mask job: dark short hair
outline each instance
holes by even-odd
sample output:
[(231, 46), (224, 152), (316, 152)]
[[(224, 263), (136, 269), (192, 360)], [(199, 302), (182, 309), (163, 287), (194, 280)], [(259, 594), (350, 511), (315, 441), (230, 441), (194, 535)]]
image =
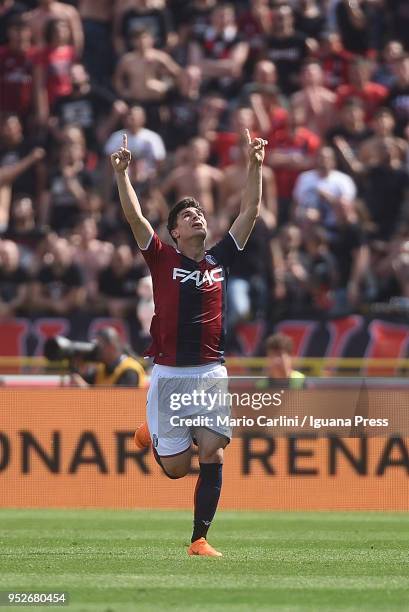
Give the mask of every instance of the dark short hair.
[(374, 118), (377, 119), (382, 116), (387, 115), (393, 118), (395, 118), (391, 109), (387, 107), (379, 107), (374, 114)]
[(6, 28), (9, 29), (13, 28), (20, 29), (30, 29), (30, 27), (29, 23), (25, 20), (21, 14), (16, 14), (7, 20)]
[(129, 35), (130, 38), (134, 37), (138, 37), (138, 38), (146, 34), (148, 34), (153, 37), (152, 30), (147, 27), (142, 25), (138, 25), (138, 26), (131, 28)]
[(272, 351), (284, 352), (289, 354), (293, 354), (293, 343), (292, 339), (288, 336), (281, 333), (277, 333), (268, 337), (266, 341), (266, 350), (267, 354)]
[(362, 99), (355, 96), (354, 97), (350, 97), (346, 98), (346, 99), (342, 105), (342, 109), (347, 108), (359, 108), (363, 110), (366, 108)]
[(185, 209), (190, 208), (194, 208), (204, 215), (204, 210), (196, 199), (192, 197), (185, 197), (174, 205), (171, 210), (168, 217), (167, 228), (174, 242), (177, 242), (173, 237), (171, 233), (173, 229), (175, 229), (177, 222), (177, 217), (180, 212)]
[[(51, 18), (46, 24), (44, 30), (44, 40), (48, 45), (52, 44), (52, 43), (58, 24), (63, 23), (69, 26), (69, 22), (63, 18)], [(72, 38), (72, 32), (71, 34), (71, 40)]]

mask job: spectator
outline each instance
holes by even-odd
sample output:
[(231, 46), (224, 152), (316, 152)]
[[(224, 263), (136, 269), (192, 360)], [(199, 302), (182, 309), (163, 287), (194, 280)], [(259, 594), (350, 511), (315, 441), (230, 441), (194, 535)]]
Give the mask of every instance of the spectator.
[(311, 51), (315, 48), (311, 40), (308, 40), (304, 34), (295, 30), (293, 12), (290, 6), (285, 4), (275, 9), (273, 17), (273, 28), (272, 35), (266, 38), (265, 56), (276, 65), (279, 78), (279, 86), (286, 95), (290, 94), (299, 89), (299, 73), (302, 63), (308, 56)]
[(23, 14), (27, 10), (24, 4), (16, 0), (3, 0), (0, 6), (0, 46), (5, 45), (8, 41), (8, 37), (7, 32), (10, 19), (11, 20), (15, 17)]
[(347, 83), (349, 79), (349, 66), (355, 55), (343, 48), (341, 38), (337, 32), (330, 32), (322, 34), (320, 48), (317, 56), (323, 72), (324, 78), (324, 85), (332, 90), (336, 90), (338, 87)]
[(101, 270), (109, 265), (114, 250), (112, 244), (98, 240), (98, 231), (97, 224), (94, 218), (87, 216), (81, 219), (74, 229), (70, 237), (70, 242), (74, 250), (73, 262), (80, 267), (83, 272), (85, 286), (87, 291), (87, 305), (94, 305), (97, 299), (98, 285), (98, 275)]
[(263, 60), (256, 64), (254, 72), (254, 81), (243, 88), (243, 94), (248, 100), (249, 104), (253, 111), (255, 116), (257, 128), (260, 133), (268, 138), (271, 134), (285, 125), (288, 115), (285, 105), (285, 101), (276, 84), (277, 78), (277, 72), (275, 66), (271, 61)]
[(307, 37), (319, 40), (321, 37), (325, 24), (325, 15), (316, 0), (300, 0), (300, 1), (295, 13), (295, 26), (296, 30), (304, 33)]
[(121, 55), (129, 49), (129, 42), (134, 31), (143, 28), (148, 29), (154, 37), (155, 45), (161, 48), (165, 47), (167, 43), (169, 35), (173, 28), (170, 12), (167, 10), (165, 0), (118, 0), (114, 5), (114, 45), (117, 55)]
[(50, 315), (69, 316), (79, 309), (84, 307), (86, 298), (86, 292), (82, 275), (81, 268), (73, 262), (73, 249), (66, 239), (55, 237), (52, 241), (50, 249), (45, 255), (43, 264), (38, 273), (33, 280), (31, 291), (32, 307), (35, 311)]
[[(129, 316), (131, 335), (141, 349), (145, 347), (151, 310), (151, 287), (138, 277), (146, 274), (139, 250), (131, 260), (130, 291), (119, 287), (128, 274), (111, 275), (119, 294), (100, 298), (100, 274), (111, 266), (111, 253), (135, 241), (118, 205), (108, 156), (122, 145), (123, 130), (127, 133), (132, 155), (130, 176), (146, 216), (162, 240), (169, 240), (166, 225), (168, 204), (160, 190), (162, 185), (169, 200), (193, 192), (211, 212), (208, 222), (210, 242), (219, 240), (228, 230), (231, 218), (240, 205), (246, 167), (240, 135), (245, 128), (269, 141), (263, 173), (263, 206), (246, 261), (236, 267), (229, 292), (238, 316), (233, 320), (318, 315), (340, 315), (368, 306), (362, 302), (408, 294), (409, 210), (408, 205), (409, 136), (407, 32), (407, 0), (243, 0), (228, 4), (214, 0), (0, 0), (0, 237), (18, 245), (21, 265), (33, 274), (53, 260), (56, 241), (67, 237), (70, 256), (84, 269), (85, 285), (80, 282), (89, 312)], [(47, 308), (42, 310), (26, 302), (26, 313), (68, 314)], [(114, 91), (114, 62), (118, 66), (120, 97)], [(331, 150), (322, 146), (322, 141), (335, 147), (338, 170)], [(55, 46), (46, 48), (47, 30)], [(134, 327), (135, 307), (141, 328)], [(83, 42), (79, 12), (86, 33)], [(111, 53), (114, 39), (119, 55)]]
[(277, 86), (278, 79), (276, 66), (273, 62), (266, 60), (260, 60), (255, 64), (253, 72), (253, 81), (243, 86), (242, 94), (244, 98), (251, 96), (252, 93), (258, 92), (265, 86)]
[(7, 32), (8, 45), (0, 47), (0, 99), (2, 112), (11, 113), (16, 113), (22, 120), (26, 120), (29, 113), (33, 111), (33, 89), (34, 67), (36, 51), (31, 44), (31, 32), (29, 27), (19, 14), (8, 21)]
[(251, 65), (260, 57), (264, 46), (264, 40), (266, 35), (271, 34), (273, 20), (272, 13), (268, 0), (250, 0), (249, 5), (249, 9), (241, 14), (238, 19), (238, 27), (244, 38), (248, 44), (250, 49), (249, 58)]
[(321, 137), (325, 134), (328, 129), (334, 125), (336, 95), (330, 90), (323, 86), (323, 72), (320, 66), (319, 62), (310, 60), (304, 66), (301, 72), (301, 81), (302, 89), (292, 96), (292, 104), (297, 107), (298, 106), (304, 109), (306, 123), (309, 129)]
[(199, 135), (205, 138), (212, 143), (217, 139), (217, 137), (223, 114), (227, 107), (227, 102), (223, 97), (216, 93), (208, 94), (202, 97), (199, 106)]
[(146, 267), (135, 267), (131, 249), (128, 245), (121, 245), (115, 249), (112, 255), (110, 263), (107, 267), (100, 272), (98, 279), (98, 287), (100, 295), (100, 302), (105, 311), (112, 317), (125, 318), (129, 315), (134, 313), (137, 302), (137, 296), (136, 292), (139, 280), (146, 275)]
[(382, 105), (386, 99), (389, 91), (383, 86), (371, 81), (370, 77), (372, 70), (372, 64), (366, 60), (362, 58), (354, 60), (350, 65), (349, 72), (349, 84), (341, 85), (336, 92), (338, 97), (337, 104), (340, 109), (349, 98), (360, 98), (364, 104), (366, 120), (368, 121), (372, 119), (378, 107)]
[(116, 91), (120, 97), (129, 101), (141, 103), (157, 102), (163, 99), (168, 91), (174, 86), (175, 79), (179, 76), (181, 69), (166, 52), (154, 48), (154, 38), (151, 32), (146, 28), (132, 30), (130, 41), (131, 51), (121, 57), (117, 65), (114, 77), (114, 84)]
[(67, 22), (63, 20), (52, 19), (47, 22), (45, 34), (44, 35), (46, 46), (40, 50), (36, 62), (36, 96), (39, 113), (39, 119), (42, 124), (47, 121), (54, 104), (59, 97), (71, 94), (72, 90), (72, 86), (70, 70), (75, 58), (75, 50), (71, 43), (70, 34), (70, 30)]
[(85, 168), (85, 146), (80, 142), (64, 142), (60, 145), (58, 167), (50, 173), (48, 189), (42, 199), (40, 213), (40, 221), (45, 224), (50, 225), (53, 230), (60, 232), (73, 228), (86, 208), (88, 194), (94, 185), (92, 174)]
[[(98, 83), (106, 86), (110, 85), (109, 79), (112, 74), (114, 66), (114, 52), (112, 42), (112, 27), (114, 7), (112, 0), (79, 0), (78, 7), (84, 31), (84, 49), (82, 59), (86, 70), (91, 76), (92, 83)], [(103, 45), (100, 41), (104, 41)]]
[(397, 124), (397, 132), (399, 136), (403, 136), (406, 127), (409, 123), (409, 56), (406, 55), (396, 60), (394, 64), (396, 79), (395, 85), (391, 88), (387, 102), (393, 113)]
[(365, 113), (363, 105), (360, 99), (356, 98), (351, 98), (345, 102), (344, 106), (340, 114), (340, 123), (328, 132), (327, 137), (327, 141), (336, 149), (341, 163), (345, 172), (356, 174), (360, 174), (360, 162), (358, 158), (361, 145), (372, 136), (372, 132), (365, 122)]
[(267, 163), (274, 171), (277, 188), (278, 202), (278, 224), (281, 225), (289, 221), (293, 190), (297, 179), (301, 172), (311, 169), (314, 165), (316, 153), (321, 143), (320, 138), (306, 127), (304, 108), (291, 106), (287, 122), (282, 128), (268, 135), (268, 146)]
[(201, 36), (210, 23), (212, 13), (217, 4), (217, 0), (193, 0), (187, 3), (182, 0), (181, 6), (176, 6), (173, 10), (173, 15), (175, 20), (179, 19), (183, 22), (188, 23), (192, 25), (192, 34)]
[(318, 225), (312, 223), (306, 228), (303, 246), (305, 257), (304, 261), (309, 280), (308, 285), (312, 300), (312, 306), (318, 312), (329, 311), (333, 304), (333, 300), (332, 293), (336, 286), (339, 277), (338, 274), (337, 262), (334, 256), (331, 252), (327, 233), (323, 228)]
[(168, 176), (162, 186), (162, 193), (165, 198), (171, 193), (175, 193), (175, 200), (177, 201), (188, 195), (197, 199), (207, 214), (214, 214), (217, 209), (218, 192), (223, 176), (222, 172), (218, 169), (211, 166), (206, 163), (209, 156), (210, 150), (208, 142), (201, 138), (194, 138), (190, 142), (187, 148), (187, 154), (185, 163), (175, 168)]
[(409, 176), (407, 170), (403, 167), (398, 150), (391, 141), (386, 140), (378, 144), (378, 150), (379, 162), (375, 165), (368, 168), (365, 178), (364, 200), (372, 220), (375, 224), (375, 230), (373, 238), (381, 240), (389, 240), (397, 229), (400, 221), (408, 215), (409, 193)]
[(0, 240), (0, 320), (4, 318), (16, 317), (27, 304), (28, 298), (28, 284), (29, 278), (27, 273), (21, 265), (18, 247), (15, 243), (10, 240)]
[(120, 114), (127, 111), (127, 106), (122, 107), (120, 100), (115, 107), (115, 98), (108, 90), (92, 85), (90, 81), (90, 77), (83, 65), (75, 62), (70, 68), (69, 76), (72, 89), (71, 93), (58, 97), (53, 108), (53, 116), (50, 123), (60, 129), (68, 125), (76, 125), (83, 129), (88, 147), (95, 151), (99, 151), (100, 143), (104, 142), (109, 134), (106, 130), (116, 121), (117, 117), (107, 117), (110, 112), (115, 115), (118, 109)]
[(408, 151), (408, 141), (402, 138), (395, 136), (395, 128), (396, 124), (392, 113), (390, 109), (382, 107), (377, 112), (372, 123), (373, 131), (373, 135), (363, 141), (359, 149), (358, 158), (362, 165), (361, 172), (367, 167), (376, 166), (379, 162), (379, 155), (381, 145), (388, 141), (395, 146), (399, 152), (399, 156), (402, 162), (405, 162)]
[(4, 231), (8, 225), (11, 202), (15, 193), (20, 192), (27, 193), (31, 196), (37, 196), (37, 175), (38, 165), (45, 157), (45, 150), (38, 147), (31, 147), (29, 142), (25, 140), (21, 123), (17, 115), (6, 115), (3, 119), (0, 126), (0, 231)]
[(161, 111), (161, 125), (167, 150), (171, 152), (183, 145), (192, 138), (199, 135), (200, 96), (201, 74), (200, 69), (196, 66), (190, 66), (180, 73), (178, 81), (178, 89), (169, 91), (166, 98), (166, 105)]
[(396, 40), (391, 40), (385, 46), (382, 56), (382, 61), (378, 65), (373, 76), (373, 80), (389, 89), (391, 89), (395, 84), (396, 79), (395, 70), (395, 63), (403, 57), (405, 52), (402, 43)]
[(293, 389), (302, 389), (305, 385), (305, 378), (304, 374), (294, 369), (293, 364), (294, 344), (290, 337), (280, 333), (277, 333), (270, 336), (266, 339), (265, 346), (267, 361), (267, 379), (257, 381), (256, 385), (258, 389), (265, 389), (277, 386)]
[[(132, 160), (128, 170), (131, 181), (139, 187), (146, 186), (148, 182), (155, 178), (160, 164), (165, 158), (166, 153), (163, 141), (159, 134), (145, 128), (146, 115), (142, 107), (133, 104), (128, 110), (124, 120), (125, 129), (128, 139), (128, 147), (132, 155)], [(121, 147), (124, 130), (120, 130), (115, 132), (110, 136), (105, 144), (104, 149), (106, 156), (109, 156)], [(108, 166), (111, 166), (109, 158), (106, 162), (107, 171), (105, 176), (109, 178), (109, 187), (107, 195), (112, 191), (112, 168), (108, 171)]]
[(394, 36), (402, 42), (407, 51), (409, 48), (409, 15), (407, 1), (405, 0), (388, 0), (387, 5), (389, 9), (392, 23)]
[(357, 192), (355, 183), (348, 175), (335, 169), (336, 165), (335, 152), (331, 147), (323, 146), (317, 154), (316, 164), (314, 169), (304, 172), (298, 177), (294, 190), (295, 207), (294, 214), (295, 219), (302, 221), (314, 211), (323, 226), (329, 231), (336, 232), (340, 220), (345, 218), (349, 221), (356, 221), (355, 200)]
[(55, 0), (38, 0), (39, 7), (25, 14), (25, 16), (32, 30), (35, 44), (39, 45), (43, 45), (47, 42), (45, 37), (47, 24), (51, 20), (62, 20), (67, 22), (70, 33), (70, 37), (73, 43), (77, 57), (81, 57), (83, 49), (84, 37), (81, 20), (78, 11), (74, 6)]
[(19, 247), (22, 265), (27, 269), (32, 269), (36, 263), (37, 249), (44, 238), (46, 234), (46, 229), (36, 224), (34, 207), (32, 199), (28, 195), (20, 194), (15, 197), (12, 204), (9, 224), (7, 229), (3, 236), (6, 239), (13, 241)]
[(368, 17), (369, 3), (365, 0), (339, 0), (336, 9), (336, 18), (337, 24), (341, 37), (343, 45), (347, 51), (363, 55), (366, 55), (370, 47), (369, 22)]
[(238, 156), (238, 150), (241, 136), (245, 129), (249, 129), (251, 133), (254, 133), (255, 127), (255, 116), (252, 108), (243, 107), (239, 107), (232, 112), (230, 118), (230, 125), (226, 131), (217, 131), (213, 143), (213, 153), (217, 156), (217, 160), (219, 167), (223, 168), (237, 160)]
[(202, 72), (204, 81), (204, 88), (208, 91), (217, 91), (227, 96), (233, 96), (238, 93), (243, 75), (243, 68), (247, 58), (249, 50), (248, 44), (243, 39), (238, 30), (233, 4), (220, 4), (211, 13), (211, 23), (205, 30), (192, 44), (190, 54), (190, 63), (198, 65)]
[(172, 42), (167, 47), (169, 55), (180, 67), (186, 68), (189, 64), (189, 55), (190, 43), (193, 36), (192, 32), (193, 28), (191, 22), (180, 22), (175, 33), (174, 33)]
[(275, 298), (282, 313), (290, 316), (303, 315), (311, 309), (311, 298), (309, 290), (309, 279), (306, 259), (301, 249), (302, 243), (301, 229), (294, 224), (286, 224), (280, 228), (278, 238), (272, 246), (273, 252), (274, 278), (275, 282), (274, 289)]
[(333, 303), (330, 311), (331, 315), (344, 315), (361, 304), (365, 283), (369, 268), (370, 255), (366, 236), (357, 219), (350, 215), (347, 206), (341, 206), (338, 210), (336, 231), (330, 232), (330, 249), (335, 258), (337, 267), (337, 279), (336, 288), (333, 294)]

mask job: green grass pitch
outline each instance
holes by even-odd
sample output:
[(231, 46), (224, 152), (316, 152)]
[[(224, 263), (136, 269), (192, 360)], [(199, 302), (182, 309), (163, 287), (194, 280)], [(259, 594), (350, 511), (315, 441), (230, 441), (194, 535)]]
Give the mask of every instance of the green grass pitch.
[[(190, 535), (191, 513), (175, 511), (118, 511), (0, 510), (0, 590), (37, 591), (69, 591), (70, 605), (54, 609), (70, 612), (126, 612), (174, 610), (179, 611), (276, 611), (409, 610), (409, 516), (404, 514), (360, 513), (275, 513), (219, 512), (208, 540), (226, 555), (222, 559), (190, 558), (185, 554)], [(0, 608), (6, 610), (45, 610), (49, 607)]]

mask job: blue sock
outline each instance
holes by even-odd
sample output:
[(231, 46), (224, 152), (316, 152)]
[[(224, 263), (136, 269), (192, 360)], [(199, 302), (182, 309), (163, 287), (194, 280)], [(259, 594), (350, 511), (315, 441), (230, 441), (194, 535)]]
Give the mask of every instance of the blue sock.
[(191, 543), (202, 537), (206, 537), (207, 533), (216, 511), (220, 495), (222, 483), (222, 471), (223, 465), (218, 463), (210, 463), (208, 464), (200, 463), (200, 474), (195, 488), (194, 505), (194, 528)]

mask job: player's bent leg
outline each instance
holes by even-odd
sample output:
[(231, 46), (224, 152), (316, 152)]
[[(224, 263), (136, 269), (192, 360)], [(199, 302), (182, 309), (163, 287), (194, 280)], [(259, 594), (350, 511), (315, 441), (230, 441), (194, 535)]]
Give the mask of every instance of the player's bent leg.
[(188, 555), (194, 555), (218, 557), (223, 556), (206, 542), (207, 533), (216, 512), (221, 490), (222, 483), (223, 449), (228, 443), (227, 438), (204, 428), (198, 428), (195, 432), (195, 437), (198, 443), (200, 472), (195, 491), (194, 506), (194, 526), (191, 541), (191, 545), (188, 550)]
[(164, 471), (165, 475), (172, 479), (178, 479), (184, 477), (189, 472), (191, 465), (191, 449), (190, 447), (185, 451), (172, 456), (159, 456), (154, 448), (154, 454), (155, 458)]

